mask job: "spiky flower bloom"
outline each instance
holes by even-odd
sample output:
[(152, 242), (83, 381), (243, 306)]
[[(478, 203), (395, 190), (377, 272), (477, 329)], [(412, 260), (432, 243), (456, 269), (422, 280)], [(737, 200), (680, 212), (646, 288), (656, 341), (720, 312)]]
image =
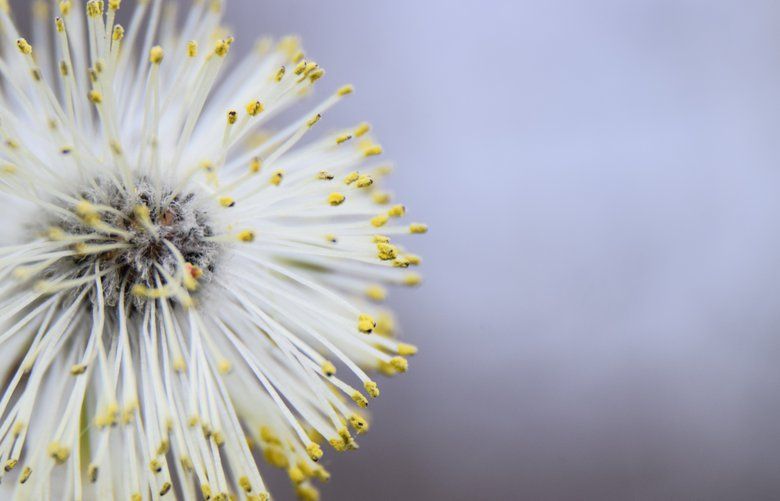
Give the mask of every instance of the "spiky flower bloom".
[(46, 1), (34, 3), (33, 44), (18, 35), (5, 2), (0, 2), (0, 144), (2, 207), (6, 227), (15, 227), (12, 245), (0, 249), (0, 349), (5, 377), (0, 406), (0, 455), (3, 486), (19, 499), (150, 499), (178, 493), (186, 499), (269, 499), (257, 461), (286, 469), (301, 498), (317, 499), (313, 481), (329, 478), (318, 462), (326, 449), (355, 449), (354, 435), (369, 428), (360, 410), (380, 391), (365, 369), (392, 374), (405, 371), (415, 348), (391, 337), (391, 317), (376, 304), (385, 296), (383, 284), (416, 285), (420, 277), (406, 269), (420, 260), (389, 241), (396, 235), (425, 232), (425, 225), (398, 223), (406, 210), (377, 187), (388, 168), (374, 159), (381, 151), (364, 124), (300, 142), (330, 108), (353, 90), (346, 85), (289, 125), (275, 128), (272, 118), (306, 96), (325, 71), (304, 55), (295, 39), (263, 40), (244, 60), (229, 62), (232, 39), (221, 29), (221, 3), (195, 1), (179, 19), (171, 1), (137, 1), (127, 30), (115, 23), (119, 2), (63, 0), (50, 30)]

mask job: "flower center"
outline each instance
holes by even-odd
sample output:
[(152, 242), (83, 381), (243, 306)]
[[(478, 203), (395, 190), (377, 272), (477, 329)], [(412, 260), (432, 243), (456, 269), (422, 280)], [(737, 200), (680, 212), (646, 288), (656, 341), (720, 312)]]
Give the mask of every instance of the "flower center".
[(59, 238), (72, 240), (75, 254), (55, 271), (56, 275), (69, 274), (69, 280), (96, 273), (101, 274), (104, 298), (108, 305), (115, 305), (124, 293), (127, 305), (138, 308), (146, 299), (173, 296), (189, 296), (197, 291), (201, 282), (208, 281), (214, 271), (220, 247), (214, 239), (213, 223), (202, 198), (193, 192), (177, 192), (169, 186), (155, 184), (147, 178), (139, 178), (131, 190), (118, 187), (116, 183), (100, 179), (78, 194), (80, 201), (70, 209), (75, 217), (63, 217), (51, 224), (50, 233), (55, 232)]

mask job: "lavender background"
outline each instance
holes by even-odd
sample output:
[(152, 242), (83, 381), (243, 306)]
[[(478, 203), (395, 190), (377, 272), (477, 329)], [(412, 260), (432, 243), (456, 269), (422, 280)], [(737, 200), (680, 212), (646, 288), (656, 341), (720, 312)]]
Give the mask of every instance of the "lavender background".
[(417, 1), (233, 0), (228, 12), (240, 42), (254, 32), (299, 33), (313, 56), (329, 70), (324, 87), (352, 81), (359, 92), (326, 119), (335, 125), (369, 117), (399, 168), (392, 181), (414, 217), (431, 223), (431, 234), (415, 242), (425, 257), (426, 286), (394, 297), (409, 336), (423, 348), (409, 375), (384, 385), (384, 397), (376, 402), (374, 426), (359, 452), (331, 459), (335, 478), (325, 490), (325, 499), (420, 500), (513, 499), (575, 500), (780, 499), (780, 224), (778, 136), (780, 123), (780, 2), (759, 0)]
[[(573, 500), (780, 500), (780, 220), (780, 109), (780, 3), (773, 0), (502, 0), (484, 1), (230, 0), (228, 18), (244, 51), (258, 35), (300, 33), (310, 54), (329, 71), (320, 95), (350, 81), (359, 92), (324, 119), (334, 127), (370, 118), (398, 169), (391, 181), (415, 218), (430, 223), (432, 231), (414, 243), (425, 259), (426, 286), (394, 295), (393, 303), (403, 315), (407, 337), (422, 347), (408, 375), (383, 384), (383, 396), (371, 406), (376, 416), (359, 452), (327, 457), (335, 478), (324, 490), (325, 500), (420, 500), (514, 499)], [(282, 477), (265, 469), (276, 482), (276, 499), (293, 498)]]

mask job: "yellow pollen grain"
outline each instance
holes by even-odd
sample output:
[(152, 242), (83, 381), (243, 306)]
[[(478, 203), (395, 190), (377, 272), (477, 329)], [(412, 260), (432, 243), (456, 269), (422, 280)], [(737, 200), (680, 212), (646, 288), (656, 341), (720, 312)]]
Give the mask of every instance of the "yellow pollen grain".
[(253, 117), (258, 115), (264, 111), (264, 105), (259, 101), (255, 100), (247, 104), (246, 109), (248, 114)]
[(351, 172), (344, 178), (344, 182), (346, 185), (350, 185), (355, 182), (360, 178), (360, 176), (358, 172)]
[(125, 33), (124, 27), (120, 25), (116, 25), (113, 30), (112, 35), (113, 40), (119, 42), (117, 41), (121, 41), (124, 37)]
[(383, 226), (388, 222), (389, 218), (390, 217), (385, 214), (381, 214), (376, 216), (370, 220), (371, 225), (378, 228)]
[(354, 91), (354, 86), (350, 84), (348, 84), (343, 86), (337, 90), (337, 95), (340, 96), (345, 96), (353, 93)]
[(188, 57), (193, 58), (197, 57), (198, 53), (198, 45), (197, 41), (192, 40), (187, 42), (187, 53)]
[(323, 361), (321, 368), (324, 375), (328, 377), (331, 377), (336, 374), (337, 370), (334, 364), (329, 361), (325, 361), (324, 363)]
[(371, 285), (366, 289), (365, 293), (368, 298), (376, 302), (380, 302), (384, 301), (387, 297), (387, 290), (380, 285)]
[(280, 185), (283, 179), (284, 175), (284, 171), (282, 170), (276, 170), (272, 175), (270, 179), (270, 183), (273, 185), (278, 186)]
[(240, 232), (239, 232), (237, 236), (238, 240), (245, 243), (249, 243), (254, 242), (256, 236), (253, 230), (245, 230)]
[(366, 188), (371, 186), (374, 182), (372, 178), (370, 176), (366, 175), (361, 175), (356, 182), (356, 187), (359, 188)]
[(417, 234), (422, 234), (427, 233), (428, 229), (428, 226), (424, 224), (420, 223), (414, 223), (409, 226), (409, 229), (410, 233)]
[(380, 393), (377, 383), (373, 381), (368, 381), (363, 384), (366, 390), (366, 392), (373, 398), (375, 398), (379, 397)]
[(22, 38), (19, 38), (16, 43), (18, 48), (22, 54), (29, 55), (33, 54), (32, 53), (32, 46), (28, 43), (26, 39)]
[(356, 128), (354, 132), (355, 137), (361, 137), (370, 131), (370, 126), (369, 124), (364, 122), (364, 123), (359, 124)]
[(228, 196), (224, 196), (219, 198), (219, 202), (222, 207), (229, 208), (234, 207), (236, 203), (235, 201), (236, 200), (231, 197)]
[(376, 323), (373, 317), (367, 314), (360, 314), (358, 320), (358, 330), (363, 333), (369, 334), (373, 331), (376, 326)]
[(404, 216), (406, 211), (405, 206), (400, 204), (394, 206), (389, 209), (388, 214), (391, 217), (396, 217), (398, 218)]
[(344, 203), (344, 202), (346, 198), (343, 194), (336, 192), (332, 193), (328, 196), (328, 203), (332, 206), (338, 206)]
[(157, 65), (161, 64), (164, 58), (164, 52), (163, 48), (159, 46), (154, 46), (150, 51), (150, 55), (149, 59), (152, 64), (157, 64)]

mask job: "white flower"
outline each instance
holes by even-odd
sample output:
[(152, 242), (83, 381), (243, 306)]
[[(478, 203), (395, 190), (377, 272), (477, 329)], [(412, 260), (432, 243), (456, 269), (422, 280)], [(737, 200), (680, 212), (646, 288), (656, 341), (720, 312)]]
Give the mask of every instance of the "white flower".
[(341, 451), (357, 447), (350, 431), (364, 433), (369, 426), (360, 411), (380, 390), (365, 370), (377, 369), (387, 374), (404, 372), (415, 348), (392, 338), (392, 318), (376, 304), (385, 297), (384, 284), (417, 285), (421, 279), (407, 269), (420, 261), (389, 240), (399, 235), (425, 232), (425, 225), (397, 223), (406, 211), (377, 187), (388, 166), (374, 160), (381, 151), (365, 124), (301, 141), (331, 107), (353, 91), (345, 85), (291, 124), (278, 128), (272, 119), (308, 94), (325, 71), (303, 54), (296, 39), (264, 40), (245, 59), (230, 61), (231, 38), (221, 26), (221, 2), (196, 1), (177, 17), (174, 2), (138, 1), (126, 30), (114, 22), (120, 1), (63, 1), (52, 31), (46, 2), (34, 3), (33, 45), (17, 34), (6, 2), (0, 2), (0, 142), (0, 204), (16, 241), (0, 250), (0, 351), (6, 372), (0, 405), (0, 477), (16, 499), (152, 499), (175, 492), (187, 499), (269, 499), (256, 460), (286, 469), (301, 498), (317, 499), (313, 481), (329, 477), (317, 461), (324, 454), (319, 442)]

